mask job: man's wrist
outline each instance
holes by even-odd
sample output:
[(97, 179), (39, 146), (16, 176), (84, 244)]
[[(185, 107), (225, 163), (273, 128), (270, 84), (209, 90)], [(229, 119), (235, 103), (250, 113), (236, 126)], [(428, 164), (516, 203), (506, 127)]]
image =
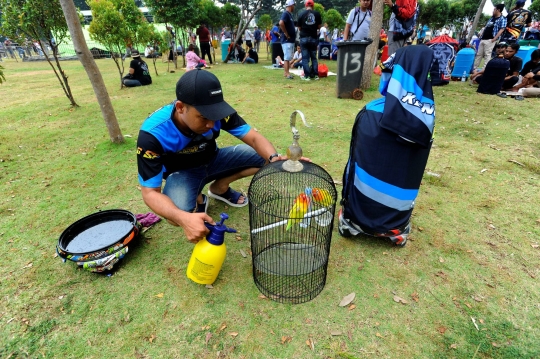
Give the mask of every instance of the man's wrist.
[(279, 158), (281, 155), (277, 153), (273, 153), (273, 154), (269, 156), (268, 161), (271, 162), (276, 158)]

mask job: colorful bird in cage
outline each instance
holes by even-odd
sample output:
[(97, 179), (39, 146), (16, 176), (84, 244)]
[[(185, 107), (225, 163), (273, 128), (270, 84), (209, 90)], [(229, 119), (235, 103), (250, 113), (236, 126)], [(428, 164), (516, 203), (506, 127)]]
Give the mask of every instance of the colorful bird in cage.
[(301, 193), (296, 197), (294, 201), (293, 206), (289, 213), (289, 221), (288, 219), (286, 230), (288, 230), (295, 224), (300, 223), (304, 216), (308, 211), (310, 204), (310, 198), (305, 193)]
[(332, 197), (328, 191), (329, 190), (317, 188), (312, 188), (311, 190), (311, 194), (314, 201), (315, 202), (325, 207), (327, 207), (331, 205), (333, 201)]

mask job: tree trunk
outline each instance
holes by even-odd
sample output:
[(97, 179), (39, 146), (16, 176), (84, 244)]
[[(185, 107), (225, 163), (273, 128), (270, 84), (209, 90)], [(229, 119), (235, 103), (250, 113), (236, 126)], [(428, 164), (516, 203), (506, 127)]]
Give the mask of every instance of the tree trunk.
[(113, 143), (124, 143), (124, 138), (122, 134), (111, 102), (101, 74), (85, 41), (80, 22), (73, 0), (59, 0), (69, 29), (76, 53), (86, 71), (94, 90), (104, 119), (109, 133), (110, 139)]
[[(57, 56), (57, 48), (52, 42), (49, 37), (48, 42), (52, 49), (54, 58), (56, 62), (56, 67), (51, 61), (48, 51), (43, 51), (45, 57), (47, 61), (53, 70), (56, 76), (59, 81), (64, 92), (66, 96), (70, 101), (72, 107), (80, 107), (75, 101), (68, 83), (67, 75), (65, 73), (62, 69)], [(43, 50), (48, 46), (38, 37), (38, 41)]]
[[(256, 1), (255, 10), (250, 15), (248, 11), (249, 1), (248, 2), (245, 10), (247, 14), (246, 17), (247, 21), (244, 21), (242, 17), (241, 17), (235, 39), (234, 46), (239, 42), (242, 37), (242, 35), (245, 31), (251, 21), (256, 14), (256, 13), (260, 11), (262, 7), (262, 0), (258, 0)], [(225, 63), (227, 63), (229, 59), (229, 54), (228, 54), (224, 62)], [(244, 9), (241, 9), (242, 13), (244, 12)]]
[(482, 16), (482, 12), (486, 2), (486, 0), (481, 0), (481, 2), (478, 9), (470, 31), (467, 37), (467, 44), (470, 43), (471, 40), (473, 35), (474, 34), (480, 18)]
[(373, 40), (372, 44), (367, 46), (363, 65), (362, 76), (359, 87), (362, 89), (369, 89), (371, 86), (371, 79), (373, 72), (374, 66), (377, 60), (378, 49), (378, 45), (380, 37), (380, 30), (382, 25), (384, 10), (384, 4), (383, 0), (374, 0), (373, 5), (371, 22), (369, 36)]

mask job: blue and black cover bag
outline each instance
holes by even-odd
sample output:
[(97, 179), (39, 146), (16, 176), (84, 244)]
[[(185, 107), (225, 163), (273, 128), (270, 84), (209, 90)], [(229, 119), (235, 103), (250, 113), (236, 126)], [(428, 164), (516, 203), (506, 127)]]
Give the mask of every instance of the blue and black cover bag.
[(384, 233), (391, 230), (403, 228), (408, 225), (419, 189), (428, 158), (432, 143), (435, 119), (435, 106), (429, 73), (433, 60), (433, 51), (425, 46), (408, 46), (399, 50), (385, 62), (379, 90), (384, 97), (370, 102), (357, 115), (352, 131), (349, 158), (344, 171), (342, 198), (343, 217), (362, 229), (365, 233), (372, 234)]

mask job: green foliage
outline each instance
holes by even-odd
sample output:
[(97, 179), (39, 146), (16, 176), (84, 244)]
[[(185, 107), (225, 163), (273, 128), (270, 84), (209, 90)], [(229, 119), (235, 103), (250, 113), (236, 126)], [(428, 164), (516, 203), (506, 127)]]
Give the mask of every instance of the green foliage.
[(222, 25), (228, 26), (231, 29), (238, 25), (241, 16), (240, 13), (240, 9), (238, 6), (227, 3), (221, 9), (221, 20)]
[(530, 11), (534, 14), (537, 21), (540, 15), (540, 0), (534, 0), (531, 4), (529, 8)]
[(131, 42), (132, 37), (123, 15), (117, 7), (114, 0), (90, 0), (88, 3), (92, 11), (92, 15), (93, 19), (89, 27), (90, 38), (102, 44), (113, 54), (113, 58), (118, 57), (127, 44)]
[(0, 33), (15, 39), (22, 39), (25, 37), (50, 41), (52, 37), (57, 45), (64, 42), (68, 36), (68, 28), (59, 0), (0, 0), (0, 7), (2, 10), (3, 21), (0, 29)]
[(0, 84), (1, 84), (6, 81), (3, 71), (4, 68), (0, 65)]
[(326, 21), (326, 13), (325, 9), (323, 5), (319, 3), (315, 3), (313, 8), (314, 10), (319, 12), (321, 16), (322, 21), (323, 25)]
[(201, 0), (200, 4), (199, 19), (199, 24), (206, 24), (210, 28), (217, 28), (221, 26), (221, 12), (220, 8), (216, 6), (212, 0)]
[(419, 17), (419, 22), (422, 24), (427, 24), (431, 28), (435, 29), (440, 28), (448, 24), (448, 20), (449, 9), (449, 4), (447, 0), (430, 0), (422, 6), (422, 11)]
[(329, 9), (326, 13), (325, 20), (326, 23), (328, 23), (328, 30), (337, 28), (339, 29), (343, 29), (345, 25), (345, 20), (343, 17), (337, 10), (333, 9)]
[(200, 8), (198, 0), (185, 0), (181, 1), (173, 0), (146, 0), (145, 4), (151, 11), (154, 16), (156, 22), (160, 22), (173, 25), (176, 29), (180, 29), (190, 27), (195, 27), (199, 25), (201, 6)]
[(270, 15), (266, 14), (263, 15), (258, 18), (257, 23), (257, 25), (261, 31), (271, 29), (273, 23), (271, 18)]

